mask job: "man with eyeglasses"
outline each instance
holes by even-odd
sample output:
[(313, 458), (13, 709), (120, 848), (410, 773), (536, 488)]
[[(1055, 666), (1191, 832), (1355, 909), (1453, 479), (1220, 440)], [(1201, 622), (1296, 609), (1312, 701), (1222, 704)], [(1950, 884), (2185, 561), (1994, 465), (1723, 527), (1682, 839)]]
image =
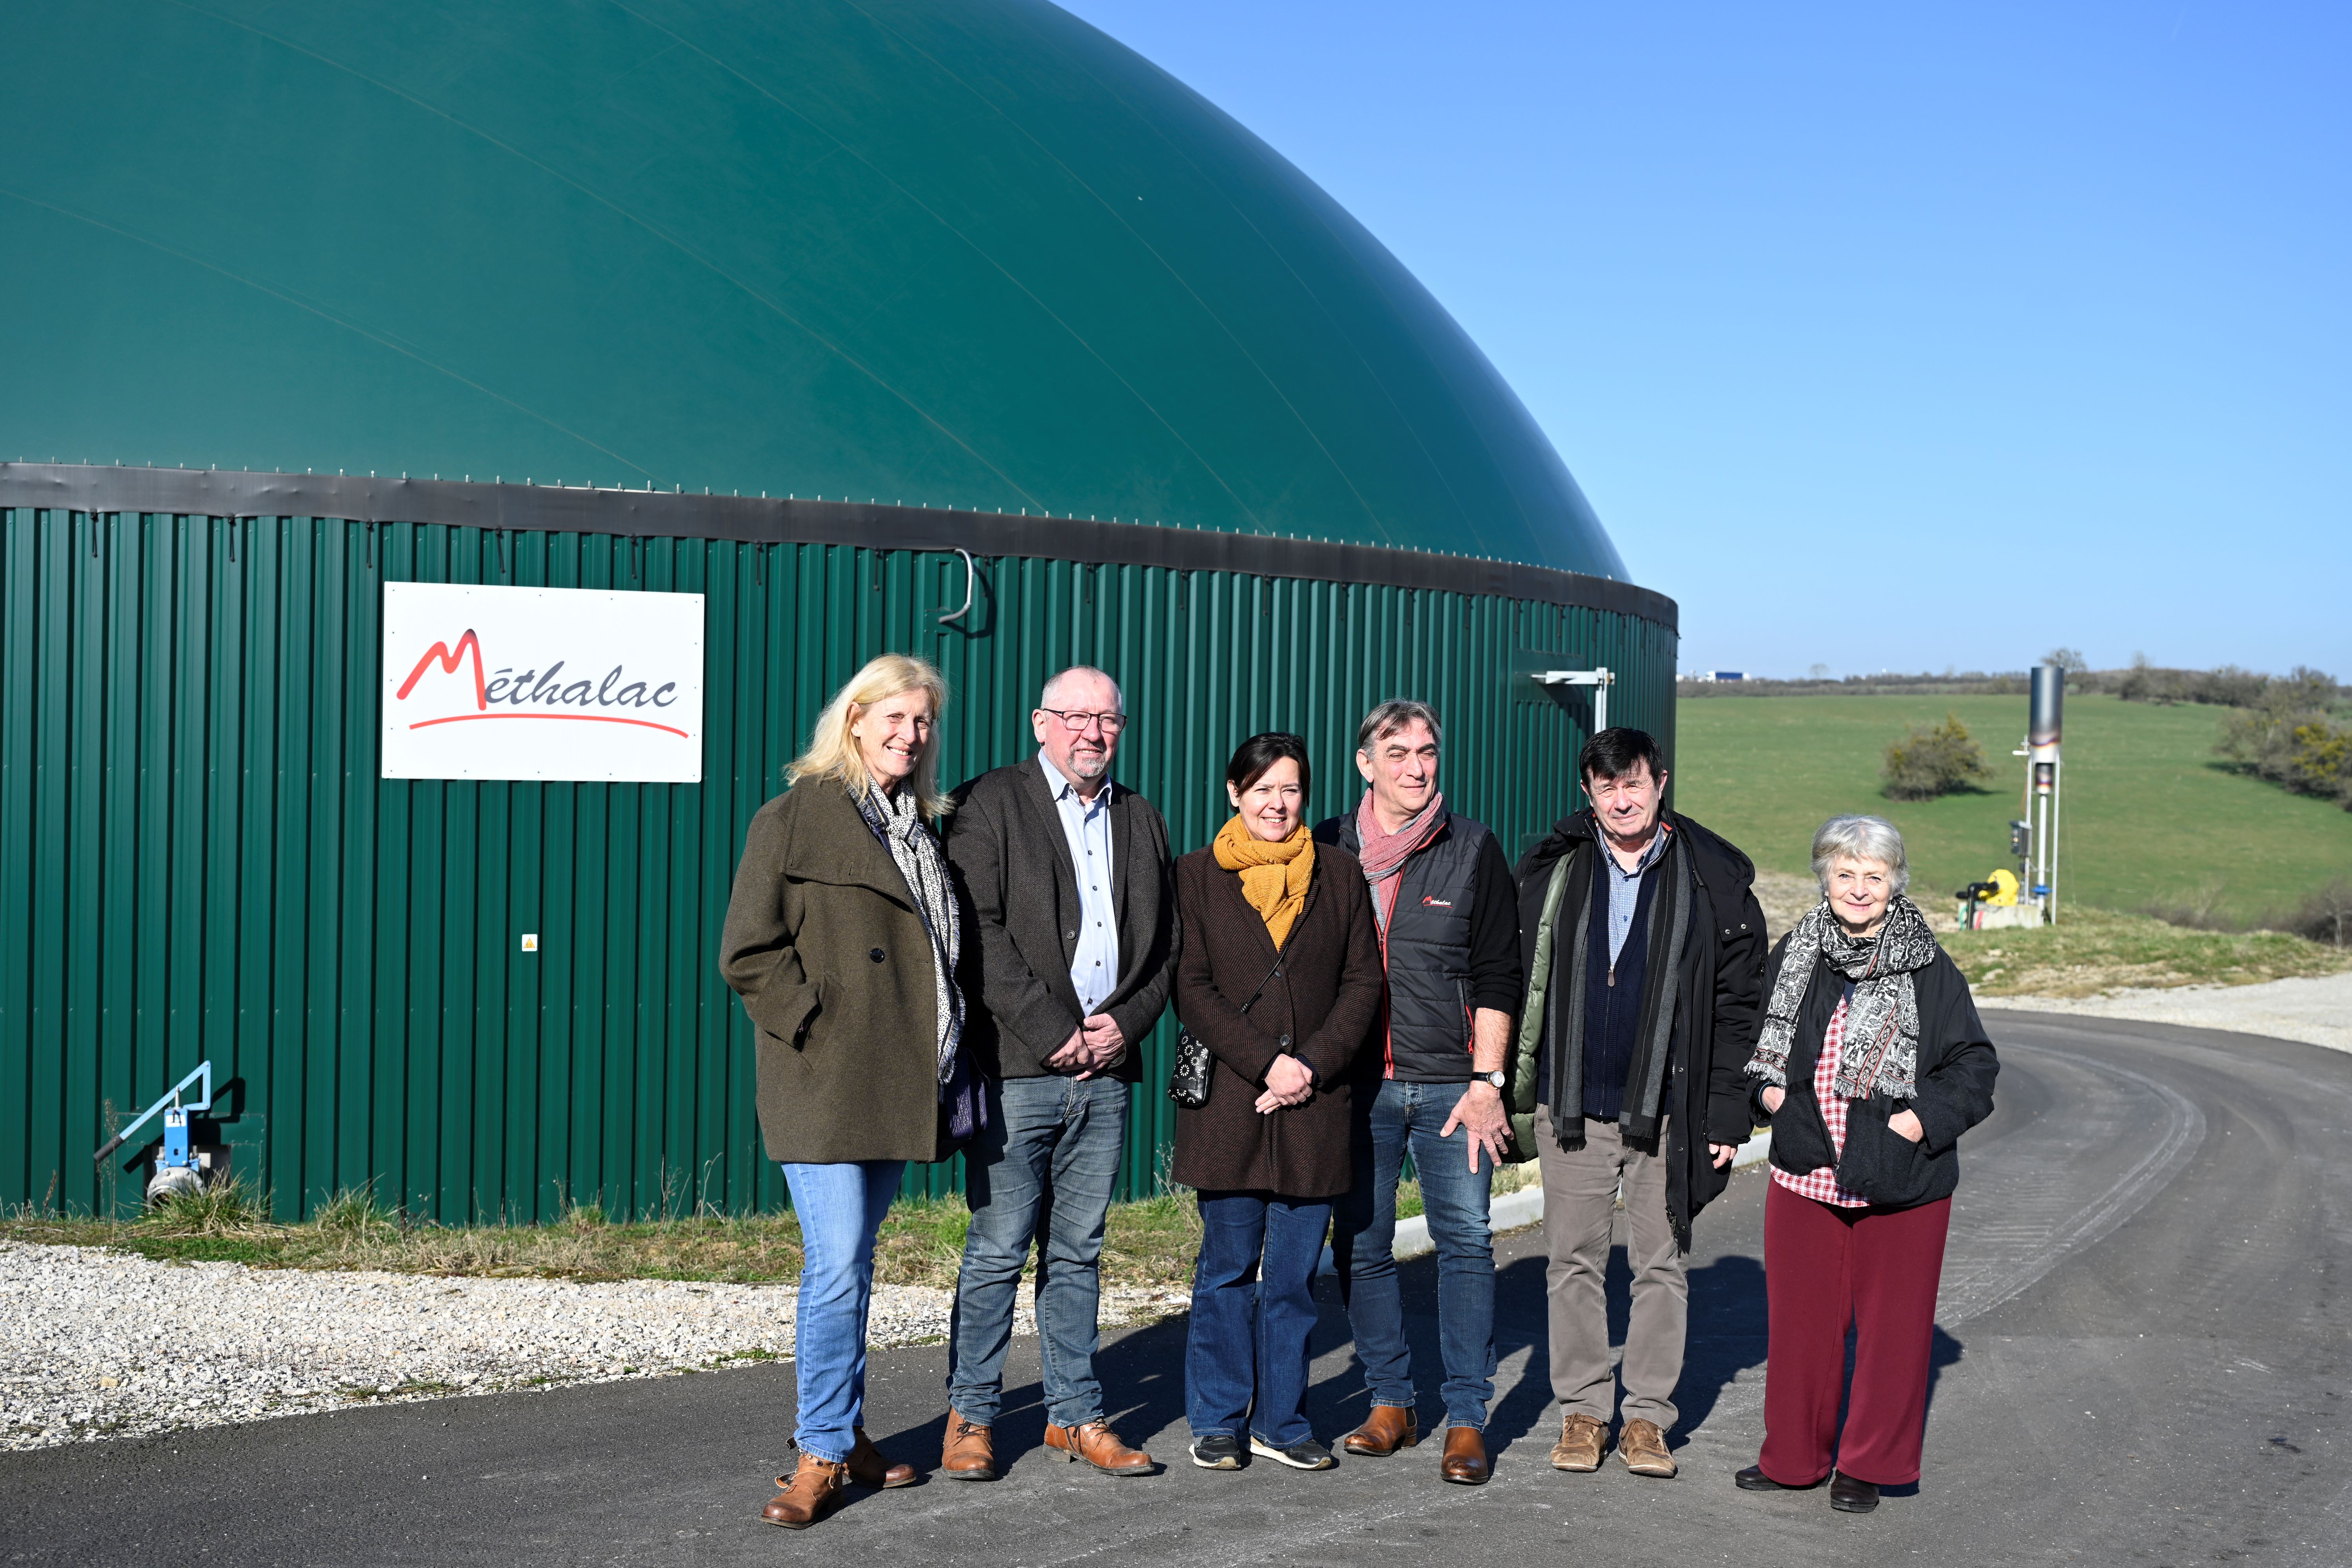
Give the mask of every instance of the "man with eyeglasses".
[(966, 1030), (989, 1084), (989, 1122), (967, 1151), (967, 1197), (971, 1212), (951, 1326), (948, 1420), (941, 1468), (948, 1479), (992, 1481), (1003, 1468), (992, 1442), (1020, 1276), (1033, 1242), (1041, 1242), (1036, 1303), (1048, 1420), (1045, 1442), (1110, 1476), (1151, 1474), (1158, 1467), (1109, 1429), (1097, 1374), (1098, 1262), (1142, 1041), (1161, 1014), (1171, 990), (1178, 938), (1166, 825), (1155, 807), (1109, 777), (1127, 718), (1118, 685), (1101, 670), (1081, 665), (1048, 679), (1031, 721), (1040, 748), (1034, 759), (989, 772), (957, 790), (945, 847), (962, 881), (979, 974)]

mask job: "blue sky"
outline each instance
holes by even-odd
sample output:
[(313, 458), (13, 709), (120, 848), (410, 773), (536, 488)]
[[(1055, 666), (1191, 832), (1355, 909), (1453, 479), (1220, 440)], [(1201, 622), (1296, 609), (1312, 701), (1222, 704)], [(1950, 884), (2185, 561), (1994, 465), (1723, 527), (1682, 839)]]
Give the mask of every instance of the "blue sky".
[(1496, 0), (1065, 0), (1070, 8), (1198, 89), (1328, 188), (1419, 275), (1508, 377), (1577, 475), (1640, 582), (1680, 601), (1685, 666), (1775, 672), (2021, 668), (2061, 643), (2110, 667), (2143, 651), (2159, 665), (2316, 666), (2352, 677), (2352, 8), (2260, 4), (1943, 7), (1536, 5)]

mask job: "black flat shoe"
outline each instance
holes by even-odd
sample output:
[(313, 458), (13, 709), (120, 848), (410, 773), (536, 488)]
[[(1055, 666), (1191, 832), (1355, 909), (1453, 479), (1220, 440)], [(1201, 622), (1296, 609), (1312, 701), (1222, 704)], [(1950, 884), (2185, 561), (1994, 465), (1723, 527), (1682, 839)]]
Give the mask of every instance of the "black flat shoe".
[(1739, 1489), (1756, 1491), (1791, 1489), (1772, 1479), (1762, 1471), (1759, 1466), (1751, 1466), (1735, 1472), (1735, 1484)]
[(1852, 1513), (1866, 1513), (1877, 1508), (1880, 1499), (1879, 1488), (1874, 1484), (1856, 1479), (1840, 1472), (1833, 1476), (1831, 1485), (1831, 1504), (1835, 1510)]

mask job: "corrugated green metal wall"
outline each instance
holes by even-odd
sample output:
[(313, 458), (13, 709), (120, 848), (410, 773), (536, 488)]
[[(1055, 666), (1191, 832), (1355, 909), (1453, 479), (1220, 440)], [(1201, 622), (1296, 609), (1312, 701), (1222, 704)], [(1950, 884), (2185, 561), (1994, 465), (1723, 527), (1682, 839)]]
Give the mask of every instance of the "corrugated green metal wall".
[[(933, 658), (951, 682), (942, 777), (957, 781), (1032, 750), (1027, 717), (1044, 677), (1071, 662), (1098, 663), (1123, 680), (1133, 715), (1118, 773), (1166, 813), (1178, 852), (1204, 844), (1225, 816), (1221, 768), (1236, 741), (1265, 728), (1297, 730), (1314, 748), (1318, 816), (1353, 801), (1352, 725), (1371, 701), (1403, 693), (1433, 700), (1447, 720), (1446, 795), (1517, 849), (1570, 806), (1586, 700), (1558, 702), (1522, 673), (1549, 663), (1621, 671), (1610, 715), (1672, 740), (1675, 632), (1626, 615), (1459, 594), (1025, 559), (987, 560), (969, 630), (935, 621), (964, 597), (965, 566), (951, 554), (295, 519), (247, 520), (10, 510), (0, 520), (0, 1201), (82, 1208), (136, 1203), (139, 1179), (90, 1164), (110, 1125), (207, 1056), (236, 1086), (235, 1162), (289, 1218), (358, 1184), (435, 1218), (549, 1218), (568, 1198), (637, 1214), (700, 1202), (731, 1209), (783, 1201), (755, 1136), (750, 1027), (715, 973), (716, 942), (742, 832), (835, 685), (879, 650)], [(381, 584), (391, 579), (692, 591), (708, 595), (705, 782), (699, 785), (382, 781), (376, 774)], [(1173, 1022), (1151, 1039), (1123, 1177), (1127, 1192), (1149, 1191), (1171, 1119), (1160, 1089)], [(936, 1192), (960, 1184), (960, 1161), (908, 1178)]]

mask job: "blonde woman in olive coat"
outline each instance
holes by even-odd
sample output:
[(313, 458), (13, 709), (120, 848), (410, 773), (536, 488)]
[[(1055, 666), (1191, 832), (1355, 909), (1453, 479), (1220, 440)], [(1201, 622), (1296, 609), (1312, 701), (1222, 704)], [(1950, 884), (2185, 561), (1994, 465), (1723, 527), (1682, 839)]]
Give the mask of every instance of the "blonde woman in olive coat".
[(954, 977), (961, 939), (950, 869), (934, 832), (949, 804), (937, 786), (938, 719), (947, 693), (940, 672), (922, 659), (887, 654), (871, 661), (837, 693), (818, 721), (809, 751), (787, 770), (792, 788), (762, 807), (751, 824), (722, 936), (721, 972), (758, 1030), (757, 1108), (768, 1155), (782, 1165), (805, 1247), (796, 1327), (799, 1467), (761, 1516), (784, 1528), (806, 1528), (837, 1506), (847, 1483), (895, 1488), (914, 1481), (911, 1466), (887, 1464), (862, 1430), (866, 1320), (876, 1238), (908, 1163), (946, 1158), (978, 1104), (961, 1043), (963, 1005)]

